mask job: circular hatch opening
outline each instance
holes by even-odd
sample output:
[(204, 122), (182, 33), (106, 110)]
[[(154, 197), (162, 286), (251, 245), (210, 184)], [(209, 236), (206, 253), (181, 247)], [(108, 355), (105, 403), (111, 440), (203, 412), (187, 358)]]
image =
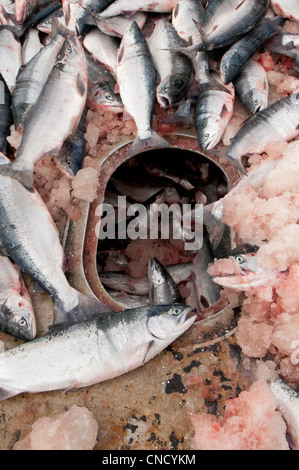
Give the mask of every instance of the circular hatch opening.
[[(149, 304), (149, 282), (147, 270), (149, 260), (155, 258), (166, 268), (175, 281), (183, 302), (189, 305), (198, 312), (199, 319), (205, 318), (205, 312), (220, 299), (220, 287), (212, 282), (206, 271), (208, 263), (230, 250), (230, 234), (226, 232), (216, 252), (213, 252), (204, 226), (197, 224), (185, 215), (196, 207), (213, 203), (229, 191), (229, 183), (226, 173), (214, 160), (203, 154), (192, 150), (177, 148), (151, 149), (124, 160), (116, 168), (107, 181), (103, 199), (99, 241), (97, 248), (96, 261), (99, 278), (109, 296), (124, 309)], [(195, 234), (200, 229), (202, 233), (202, 244), (190, 243), (186, 239), (186, 227), (189, 223), (189, 235)], [(167, 212), (159, 211), (158, 216), (154, 216), (161, 207)]]

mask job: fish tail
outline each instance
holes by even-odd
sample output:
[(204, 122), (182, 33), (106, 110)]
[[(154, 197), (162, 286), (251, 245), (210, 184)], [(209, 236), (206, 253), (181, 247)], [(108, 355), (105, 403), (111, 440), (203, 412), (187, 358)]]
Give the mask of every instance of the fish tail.
[(202, 92), (206, 90), (216, 90), (221, 91), (226, 93), (231, 94), (231, 92), (228, 88), (228, 87), (223, 85), (217, 81), (217, 80), (212, 77), (210, 77), (208, 82), (204, 83), (202, 83), (199, 85), (200, 89), (200, 92)]
[(207, 230), (212, 250), (216, 249), (222, 240), (225, 228), (225, 225), (221, 217), (217, 217), (212, 213), (215, 207), (215, 203), (208, 204), (203, 207), (203, 222)]
[(226, 158), (232, 165), (235, 169), (239, 171), (240, 174), (244, 176), (248, 176), (247, 173), (247, 172), (243, 165), (241, 158), (235, 158), (228, 156), (230, 155), (225, 155), (224, 158)]
[(214, 149), (210, 152), (217, 158), (226, 160), (237, 170), (238, 170), (242, 177), (243, 175), (247, 176), (247, 172), (243, 165), (241, 157), (234, 157), (229, 154), (225, 149)]
[(20, 182), (24, 187), (30, 191), (33, 191), (33, 170), (31, 169), (22, 169), (14, 168), (14, 163), (7, 163), (9, 164), (4, 164), (0, 165), (0, 175), (10, 177)]
[(66, 39), (76, 36), (74, 32), (73, 31), (69, 29), (61, 23), (58, 20), (54, 15), (52, 22), (52, 27), (51, 36), (52, 38), (58, 36), (56, 35), (60, 35), (62, 36)]
[(166, 148), (170, 147), (170, 144), (155, 131), (152, 129), (145, 133), (138, 132), (137, 136), (132, 145), (128, 153), (128, 157), (148, 149), (155, 148)]
[(71, 310), (67, 311), (57, 302), (54, 303), (54, 312), (53, 325), (54, 327), (86, 321), (92, 320), (96, 318), (105, 317), (109, 315), (114, 312), (111, 308), (96, 298), (92, 298), (85, 295), (78, 291), (77, 290), (78, 298), (78, 304)]
[(286, 20), (285, 18), (280, 17), (276, 17), (272, 19), (268, 18), (265, 18), (265, 23), (267, 23), (269, 27), (273, 29), (275, 32), (276, 33), (286, 33), (286, 29), (285, 31), (282, 26)]
[(187, 125), (192, 126), (194, 125), (194, 117), (192, 111), (192, 105), (193, 104), (186, 102), (179, 106), (179, 107), (175, 112), (167, 117), (162, 123), (164, 124), (183, 123)]
[(93, 26), (96, 26), (97, 24), (105, 21), (99, 14), (94, 12), (90, 9), (85, 6), (81, 5), (81, 8), (85, 11), (85, 15), (80, 18), (79, 18), (75, 21), (79, 24), (85, 24)]

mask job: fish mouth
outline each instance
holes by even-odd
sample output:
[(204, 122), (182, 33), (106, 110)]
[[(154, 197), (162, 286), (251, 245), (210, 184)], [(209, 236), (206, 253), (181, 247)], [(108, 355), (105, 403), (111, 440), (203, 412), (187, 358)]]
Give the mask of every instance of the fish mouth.
[(266, 108), (267, 104), (265, 101), (261, 101), (263, 102), (260, 102), (257, 106), (253, 108), (253, 112), (254, 114), (259, 112)]
[(242, 270), (241, 273), (229, 275), (230, 274), (225, 274), (222, 276), (219, 275), (212, 278), (214, 282), (224, 287), (231, 288), (237, 290), (246, 290), (263, 285), (268, 281), (275, 278), (277, 274), (273, 272), (256, 272), (249, 270)]
[(178, 320), (177, 324), (181, 325), (185, 327), (186, 325), (186, 323), (189, 323), (191, 325), (196, 319), (197, 315), (192, 309), (192, 307), (188, 306), (186, 306), (179, 319)]
[(26, 341), (32, 341), (36, 336), (36, 330), (37, 329), (33, 328), (29, 330), (20, 334), (19, 333), (19, 338), (24, 339)]
[(220, 140), (220, 136), (216, 135), (214, 136), (212, 136), (207, 142), (203, 144), (203, 150), (209, 151), (211, 150), (218, 144)]
[(92, 108), (95, 110), (103, 110), (112, 112), (116, 114), (124, 112), (123, 111), (123, 106), (120, 106), (119, 103), (111, 104), (113, 103), (106, 104), (103, 102), (98, 102), (94, 101), (92, 104)]
[(170, 107), (172, 107), (172, 102), (170, 98), (171, 97), (160, 95), (157, 98), (158, 103), (159, 103), (162, 108), (166, 109)]

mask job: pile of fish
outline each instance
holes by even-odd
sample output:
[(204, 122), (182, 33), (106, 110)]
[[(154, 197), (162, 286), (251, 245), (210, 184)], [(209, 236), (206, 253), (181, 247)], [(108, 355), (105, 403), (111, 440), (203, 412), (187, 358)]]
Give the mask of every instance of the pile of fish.
[[(282, 27), (286, 19), (298, 21), (297, 0), (211, 0), (207, 2), (195, 0), (67, 0), (53, 2), (46, 0), (0, 0), (0, 6), (0, 150), (1, 154), (0, 183), (1, 309), (0, 322), (2, 330), (31, 341), (3, 353), (0, 362), (0, 399), (5, 399), (23, 392), (34, 392), (90, 385), (126, 372), (145, 363), (190, 327), (196, 318), (190, 307), (183, 304), (172, 279), (155, 260), (149, 263), (148, 290), (151, 305), (122, 311), (116, 314), (99, 301), (87, 297), (70, 286), (65, 276), (65, 260), (57, 229), (41, 197), (33, 185), (34, 165), (46, 155), (53, 155), (64, 170), (73, 176), (82, 166), (85, 150), (86, 110), (99, 108), (123, 114), (136, 122), (137, 135), (127, 155), (133, 155), (147, 148), (169, 148), (169, 143), (152, 128), (155, 104), (174, 111), (168, 122), (183, 121), (195, 126), (201, 149), (210, 151), (219, 143), (233, 110), (235, 92), (252, 115), (244, 124), (222, 156), (228, 159), (240, 172), (246, 173), (241, 158), (253, 152), (262, 153), (270, 140), (289, 141), (298, 135), (299, 96), (297, 92), (267, 107), (267, 81), (263, 68), (250, 59), (254, 53), (267, 44), (272, 51), (290, 56), (298, 67), (298, 38), (284, 31)], [(26, 273), (50, 295), (54, 303), (53, 329), (44, 337), (35, 339), (36, 327), (32, 306), (21, 273)], [(14, 155), (6, 140), (12, 124), (22, 133), (21, 144)], [(161, 295), (157, 274), (163, 279)], [(276, 14), (269, 10), (270, 3)], [(210, 228), (210, 241), (214, 231)]]
[[(115, 227), (115, 239), (101, 240), (98, 247), (97, 260), (100, 280), (112, 298), (123, 306), (138, 306), (151, 304), (151, 291), (154, 281), (153, 271), (146, 273), (147, 258), (151, 262), (151, 257), (157, 257), (161, 263), (168, 262), (158, 269), (164, 270), (164, 284), (168, 285), (170, 276), (181, 292), (179, 299), (192, 307), (198, 314), (198, 319), (203, 318), (205, 310), (215, 304), (220, 298), (220, 286), (213, 281), (207, 272), (208, 265), (216, 258), (226, 255), (231, 251), (230, 229), (223, 227), (218, 246), (213, 251), (207, 232), (204, 232), (202, 245), (199, 249), (195, 246), (189, 247), (184, 243), (194, 236), (197, 227), (192, 226), (193, 215), (190, 211), (190, 235), (188, 224), (181, 223), (183, 214), (187, 217), (189, 210), (197, 205), (204, 204), (208, 207), (226, 194), (228, 190), (227, 180), (223, 172), (212, 162), (199, 155), (187, 151), (163, 149), (163, 165), (159, 151), (148, 152), (143, 158), (133, 157), (123, 163), (113, 174), (106, 188), (104, 204), (107, 209), (113, 207), (115, 211), (121, 211), (119, 197), (125, 197), (126, 225), (129, 230), (131, 223), (139, 227), (139, 241), (131, 238), (128, 233), (122, 235), (123, 220), (112, 216)], [(154, 211), (160, 211), (161, 217), (157, 219), (157, 235), (153, 231)], [(133, 213), (137, 203), (143, 210), (135, 219)], [(134, 255), (137, 249), (140, 254), (140, 260)], [(174, 209), (179, 210), (180, 217), (175, 216)], [(163, 303), (167, 303), (168, 295), (166, 291)], [(102, 217), (102, 225), (107, 223), (106, 217)]]

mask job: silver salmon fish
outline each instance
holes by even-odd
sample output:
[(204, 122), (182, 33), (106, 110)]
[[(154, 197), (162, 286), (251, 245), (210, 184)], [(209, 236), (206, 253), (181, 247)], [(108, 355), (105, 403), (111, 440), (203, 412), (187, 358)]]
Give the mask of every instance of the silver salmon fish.
[(0, 355), (0, 401), (25, 392), (34, 393), (55, 390), (66, 390), (88, 386), (117, 377), (141, 366), (157, 355), (189, 328), (195, 320), (196, 315), (191, 315), (191, 307), (179, 304), (164, 306), (152, 306), (126, 310), (110, 315), (105, 319), (86, 322), (56, 330), (32, 341), (6, 351)]
[(14, 91), (12, 95), (12, 109), (14, 120), (14, 125), (17, 130), (24, 131), (24, 126), (32, 106), (36, 103), (51, 72), (56, 63), (59, 52), (60, 51), (65, 40), (65, 38), (56, 31), (53, 31), (53, 37), (49, 44), (41, 49), (27, 64), (18, 77)]
[(240, 169), (242, 165), (241, 160), (243, 156), (250, 155), (254, 153), (263, 153), (267, 144), (273, 141), (289, 142), (299, 135), (299, 92), (296, 91), (285, 98), (279, 100), (251, 117), (245, 122), (232, 140), (231, 144), (225, 156), (235, 167)]
[(201, 50), (211, 50), (220, 48), (231, 44), (235, 42), (252, 29), (261, 21), (266, 14), (269, 6), (269, 0), (210, 0), (207, 5), (203, 17), (201, 29), (202, 41), (186, 47), (184, 52), (189, 53)]
[(254, 114), (264, 109), (268, 106), (268, 99), (269, 89), (267, 77), (265, 69), (256, 61), (250, 59), (246, 64), (238, 76), (234, 83), (236, 93), (244, 106), (250, 114)]
[(5, 169), (3, 164), (1, 169), (12, 177), (19, 179), (26, 187), (32, 187), (33, 181), (33, 171), (35, 163), (46, 155), (58, 155), (65, 140), (76, 130), (86, 103), (88, 74), (86, 61), (83, 49), (78, 38), (69, 34), (62, 48), (61, 55), (49, 76), (27, 121), (20, 145), (16, 153), (14, 162)]
[(173, 303), (181, 303), (182, 299), (176, 284), (175, 282), (165, 267), (155, 258), (149, 260), (148, 267), (149, 300), (151, 305), (165, 305)]
[(175, 7), (179, 0), (161, 0), (157, 1), (149, 0), (116, 0), (101, 13), (102, 18), (107, 18), (121, 14), (125, 15), (129, 15), (130, 13), (139, 11), (159, 13), (171, 13)]
[(182, 40), (175, 29), (169, 21), (165, 19), (158, 19), (155, 24), (155, 28), (152, 34), (148, 40), (148, 43), (159, 78), (159, 83), (157, 87), (156, 94), (157, 100), (161, 107), (165, 108), (172, 107), (178, 104), (186, 94), (193, 80), (193, 72), (192, 61), (185, 55), (179, 52), (169, 50), (173, 47), (177, 48), (182, 44)]
[(7, 176), (0, 176), (0, 242), (1, 252), (7, 255), (27, 274), (35, 281), (52, 297), (54, 304), (54, 324), (65, 323), (89, 319), (103, 311), (107, 312), (109, 308), (98, 301), (85, 296), (69, 285), (64, 272), (65, 260), (63, 249), (60, 243), (57, 228), (44, 202), (36, 190), (29, 191), (20, 183), (16, 180)]
[(146, 41), (137, 23), (133, 21), (126, 31), (122, 39), (118, 53), (116, 70), (117, 74), (117, 80), (122, 101), (125, 109), (134, 120), (137, 128), (137, 135), (128, 153), (128, 157), (147, 148), (162, 147), (169, 147), (169, 143), (154, 131), (152, 127), (153, 112), (155, 103), (156, 91), (156, 71), (150, 51)]

